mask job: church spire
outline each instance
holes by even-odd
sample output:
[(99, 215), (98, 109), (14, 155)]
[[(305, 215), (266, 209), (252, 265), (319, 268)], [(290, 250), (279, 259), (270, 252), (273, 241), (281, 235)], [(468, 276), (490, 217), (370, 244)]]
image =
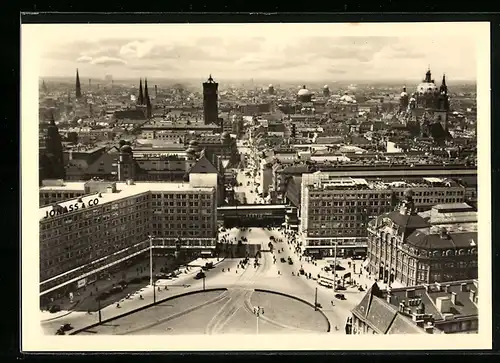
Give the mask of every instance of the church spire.
[(137, 102), (139, 105), (143, 105), (144, 103), (144, 99), (142, 83), (142, 79), (140, 79), (139, 92), (139, 94)]
[(149, 95), (147, 81), (147, 77), (145, 80), (145, 87), (144, 100), (147, 107), (146, 109), (147, 113), (147, 117), (148, 119), (151, 118), (152, 111), (151, 108), (151, 103)]
[(440, 87), (440, 92), (447, 94), (445, 93), (447, 93), (447, 89), (446, 80), (445, 74), (443, 74), (442, 83)]
[(46, 84), (44, 80), (42, 80), (42, 91), (46, 93), (47, 93), (48, 90)]
[(79, 73), (78, 69), (76, 69), (76, 99), (81, 98), (82, 94), (81, 93), (81, 86), (80, 82)]

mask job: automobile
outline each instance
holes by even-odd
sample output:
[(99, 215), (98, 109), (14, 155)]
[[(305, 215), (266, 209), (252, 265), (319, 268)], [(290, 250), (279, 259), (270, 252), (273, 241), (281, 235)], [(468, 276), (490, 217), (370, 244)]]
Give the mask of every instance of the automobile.
[(327, 266), (326, 266), (322, 269), (326, 272), (328, 272), (332, 270), (331, 267)]
[(56, 332), (56, 335), (65, 335), (65, 332), (59, 328)]
[(358, 291), (362, 292), (366, 290), (361, 286), (359, 286), (358, 289)]
[(302, 267), (299, 271), (300, 275), (304, 275), (305, 273), (304, 269)]
[(126, 288), (128, 285), (127, 281), (123, 280), (122, 280), (117, 284), (123, 287), (121, 288)]
[(343, 294), (335, 294), (335, 298), (336, 298), (340, 300), (346, 300), (345, 295)]
[(291, 265), (293, 265), (293, 261), (290, 259), (289, 261), (288, 259), (288, 264)]
[(59, 329), (61, 329), (63, 331), (68, 331), (73, 329), (72, 325), (68, 323), (61, 325)]
[(286, 262), (285, 258), (281, 257), (280, 262), (285, 263)]
[(346, 290), (346, 288), (345, 287), (341, 285), (337, 285), (336, 290)]
[(117, 285), (112, 287), (111, 286), (110, 293), (117, 293), (123, 291), (123, 287), (121, 285)]
[(155, 276), (155, 278), (160, 279), (167, 279), (169, 275), (170, 274), (164, 273), (157, 273)]
[(318, 308), (322, 308), (322, 305), (320, 303), (316, 303), (316, 307)]
[(49, 308), (49, 312), (52, 313), (56, 313), (60, 311), (61, 311), (61, 307), (58, 305), (53, 305)]
[(199, 272), (195, 275), (194, 279), (198, 280), (204, 278), (206, 277), (204, 276), (206, 276), (204, 272), (201, 271)]

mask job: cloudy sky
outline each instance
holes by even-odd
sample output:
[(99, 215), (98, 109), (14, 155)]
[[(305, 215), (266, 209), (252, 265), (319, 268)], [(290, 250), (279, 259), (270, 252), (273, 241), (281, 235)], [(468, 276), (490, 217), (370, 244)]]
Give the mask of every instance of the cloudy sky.
[(394, 24), (379, 28), (373, 28), (366, 24), (358, 25), (325, 24), (317, 26), (310, 24), (234, 24), (230, 25), (174, 24), (148, 25), (40, 25), (36, 33), (40, 52), (40, 76), (73, 76), (77, 67), (82, 78), (101, 78), (110, 73), (116, 79), (147, 77), (152, 78), (206, 78), (210, 72), (217, 79), (254, 79), (327, 81), (344, 80), (385, 80), (412, 81), (422, 79), (429, 64), (437, 80), (445, 72), (450, 80), (476, 80), (476, 53), (477, 37), (464, 26), (458, 27), (453, 31), (443, 31), (444, 27), (426, 24), (412, 25), (408, 28)]

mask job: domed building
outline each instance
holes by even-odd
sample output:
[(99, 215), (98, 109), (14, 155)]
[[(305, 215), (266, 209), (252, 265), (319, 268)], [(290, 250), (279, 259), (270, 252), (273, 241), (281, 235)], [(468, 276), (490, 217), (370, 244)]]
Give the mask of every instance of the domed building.
[(329, 85), (325, 85), (323, 88), (323, 96), (328, 97), (330, 96), (330, 90), (328, 86)]
[(274, 95), (275, 94), (275, 90), (273, 85), (271, 84), (269, 84), (268, 88), (268, 92), (270, 95)]
[(345, 91), (343, 96), (340, 97), (339, 102), (340, 103), (350, 104), (354, 104), (357, 103), (357, 102), (353, 96), (349, 95), (347, 91)]
[[(430, 125), (438, 123), (446, 134), (448, 127), (449, 99), (445, 74), (439, 89), (432, 78), (431, 71), (428, 70), (423, 81), (416, 87), (416, 92), (409, 97), (405, 86), (400, 96), (400, 111), (403, 117), (403, 122), (407, 124), (412, 123), (422, 124), (425, 123)], [(426, 120), (416, 120), (420, 117)]]
[(307, 89), (305, 85), (298, 91), (297, 96), (297, 98), (299, 102), (311, 102), (312, 98), (312, 93)]

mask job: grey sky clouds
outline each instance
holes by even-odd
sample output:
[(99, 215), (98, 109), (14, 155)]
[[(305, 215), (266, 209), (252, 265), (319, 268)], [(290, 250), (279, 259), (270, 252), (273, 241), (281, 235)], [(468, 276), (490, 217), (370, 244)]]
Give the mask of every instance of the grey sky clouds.
[(369, 30), (352, 34), (321, 29), (314, 33), (309, 24), (275, 24), (264, 28), (257, 24), (244, 24), (223, 27), (184, 24), (175, 26), (169, 25), (156, 25), (145, 31), (135, 25), (128, 25), (126, 30), (99, 31), (95, 25), (80, 26), (86, 37), (72, 28), (65, 29), (65, 36), (55, 37), (55, 30), (46, 31), (40, 40), (41, 47), (40, 76), (71, 76), (79, 68), (81, 77), (100, 78), (109, 73), (116, 78), (136, 78), (141, 77), (158, 78), (205, 78), (210, 72), (218, 79), (244, 79), (323, 80), (368, 80), (372, 79), (417, 80), (423, 76), (429, 64), (436, 77), (445, 72), (451, 79), (476, 80), (476, 62), (475, 39), (461, 34), (435, 34), (418, 30), (401, 35), (398, 31), (385, 31), (380, 34)]

